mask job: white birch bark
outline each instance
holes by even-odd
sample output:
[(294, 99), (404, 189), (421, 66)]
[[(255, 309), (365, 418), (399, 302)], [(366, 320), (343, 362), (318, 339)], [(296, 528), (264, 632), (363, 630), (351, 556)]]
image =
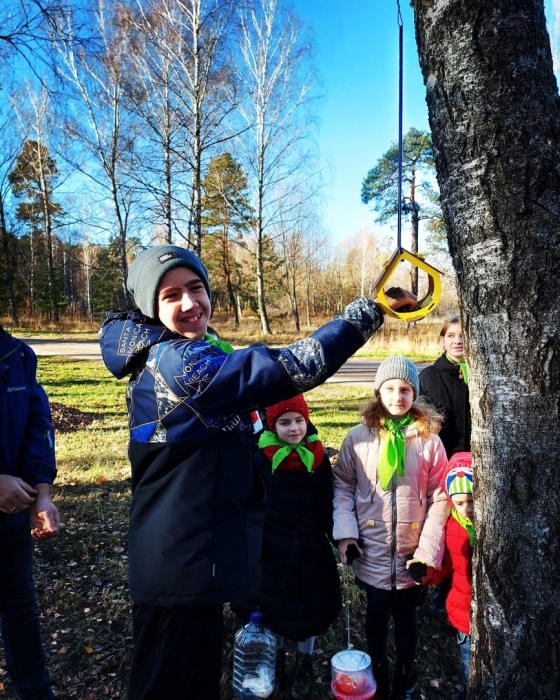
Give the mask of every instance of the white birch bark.
[(458, 277), (459, 297), (467, 343), (473, 425), (472, 440), (476, 480), (475, 515), (478, 540), (474, 564), (473, 661), (471, 668), (470, 696), (482, 699), (559, 698), (560, 681), (560, 609), (557, 594), (560, 579), (559, 520), (560, 435), (560, 106), (542, 0), (413, 0), (417, 39), (425, 85), (444, 216), (452, 258)]

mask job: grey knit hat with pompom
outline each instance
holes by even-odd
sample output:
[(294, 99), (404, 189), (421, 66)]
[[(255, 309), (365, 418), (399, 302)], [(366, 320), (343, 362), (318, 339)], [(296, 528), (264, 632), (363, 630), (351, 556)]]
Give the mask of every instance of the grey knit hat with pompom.
[(381, 363), (376, 373), (374, 385), (374, 395), (378, 396), (379, 389), (384, 382), (391, 379), (400, 379), (406, 381), (413, 387), (415, 400), (419, 392), (419, 378), (417, 369), (413, 362), (405, 356), (399, 355), (396, 356), (390, 356)]
[(159, 284), (166, 273), (174, 268), (181, 267), (189, 268), (199, 276), (206, 289), (209, 298), (211, 298), (209, 281), (207, 271), (200, 259), (192, 252), (177, 246), (165, 244), (152, 247), (142, 251), (128, 268), (127, 289), (133, 296), (136, 304), (142, 313), (152, 318), (157, 318), (157, 296)]

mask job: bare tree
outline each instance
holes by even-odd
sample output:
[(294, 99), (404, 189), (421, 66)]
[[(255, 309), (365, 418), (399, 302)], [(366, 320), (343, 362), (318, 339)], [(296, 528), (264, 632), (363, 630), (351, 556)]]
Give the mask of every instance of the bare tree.
[(556, 699), (560, 688), (560, 607), (556, 599), (560, 571), (560, 497), (558, 492), (560, 441), (560, 273), (560, 102), (542, 0), (472, 0), (467, 3), (414, 0), (416, 31), (427, 98), (442, 203), (451, 254), (458, 277), (459, 299), (468, 340), (467, 355), (473, 426), (472, 438), (476, 480), (475, 509), (477, 544), (474, 566), (473, 658), (469, 695), (479, 700)]
[(85, 295), (87, 314), (89, 322), (93, 320), (92, 278), (92, 270), (96, 263), (98, 256), (98, 248), (90, 243), (89, 238), (86, 233), (83, 238), (81, 245), (81, 253), (85, 282)]
[[(174, 229), (184, 237), (197, 254), (201, 254), (201, 188), (203, 169), (217, 146), (227, 139), (224, 122), (235, 106), (235, 94), (230, 47), (233, 25), (234, 3), (230, 0), (155, 0), (146, 4), (137, 0), (135, 13), (130, 15), (139, 41), (133, 54), (139, 89), (134, 91), (136, 109), (149, 128), (150, 137), (160, 154), (162, 187), (154, 192), (164, 215), (168, 241)], [(179, 227), (173, 213), (186, 208), (189, 214), (186, 233)], [(190, 176), (188, 192), (189, 202), (184, 202), (186, 173)]]
[[(299, 304), (299, 296), (304, 285), (306, 271), (310, 271), (313, 251), (309, 243), (311, 239), (315, 238), (316, 224), (313, 205), (313, 197), (302, 188), (297, 195), (292, 191), (291, 197), (279, 197), (279, 209), (276, 220), (271, 227), (271, 238), (275, 243), (281, 262), (281, 269), (283, 273), (282, 286), (287, 297), (294, 322), (295, 331), (301, 330)], [(306, 297), (310, 291), (307, 286)], [(309, 311), (307, 318), (309, 325)]]
[[(128, 25), (122, 18), (122, 8), (118, 3), (110, 8), (100, 0), (97, 8), (91, 15), (94, 39), (78, 43), (75, 39), (81, 21), (69, 12), (66, 19), (66, 39), (55, 41), (62, 60), (61, 73), (66, 80), (70, 96), (66, 113), (68, 134), (84, 149), (87, 156), (87, 165), (83, 167), (78, 157), (73, 159), (73, 165), (91, 180), (90, 196), (98, 198), (99, 202), (110, 199), (113, 219), (105, 224), (105, 228), (117, 236), (119, 243), (119, 264), (123, 298), (131, 303), (126, 288), (128, 241), (131, 219), (138, 197), (130, 171), (130, 157), (138, 133), (127, 101), (125, 88), (130, 51)], [(102, 206), (98, 206), (95, 226), (101, 227)]]
[(15, 65), (19, 60), (24, 63), (27, 71), (35, 77), (42, 87), (46, 87), (45, 72), (45, 66), (49, 73), (54, 70), (53, 55), (51, 49), (51, 37), (53, 33), (58, 33), (60, 16), (64, 6), (60, 0), (11, 0), (9, 10), (5, 9), (0, 14), (0, 59), (3, 65), (5, 81), (9, 64)]
[(54, 192), (55, 188), (60, 186), (60, 171), (52, 155), (56, 135), (53, 126), (53, 109), (48, 90), (43, 86), (38, 93), (26, 84), (27, 99), (25, 105), (17, 105), (16, 109), (22, 132), (28, 136), (24, 143), (9, 177), (15, 195), (29, 200), (18, 205), (17, 216), (20, 220), (27, 222), (30, 228), (43, 236), (46, 255), (49, 305), (51, 319), (56, 323), (59, 319), (58, 278), (55, 264), (56, 230), (62, 223), (63, 207), (55, 201)]
[(364, 296), (371, 293), (371, 286), (373, 282), (378, 275), (381, 268), (380, 259), (379, 243), (376, 236), (370, 231), (365, 228), (363, 228), (352, 238), (353, 249), (351, 252), (352, 259), (356, 263), (351, 266), (359, 276), (358, 287), (360, 296)]
[(266, 231), (276, 222), (280, 208), (287, 216), (287, 204), (296, 188), (296, 173), (304, 174), (303, 165), (307, 158), (305, 143), (309, 133), (311, 119), (307, 109), (311, 104), (313, 83), (310, 62), (310, 43), (304, 40), (303, 29), (294, 14), (281, 8), (278, 0), (256, 0), (254, 7), (240, 9), (241, 39), (240, 48), (241, 58), (240, 81), (247, 96), (238, 109), (244, 128), (239, 139), (242, 149), (243, 159), (253, 192), (253, 204), (255, 211), (254, 237), (258, 310), (264, 335), (271, 332), (265, 300), (264, 257)]

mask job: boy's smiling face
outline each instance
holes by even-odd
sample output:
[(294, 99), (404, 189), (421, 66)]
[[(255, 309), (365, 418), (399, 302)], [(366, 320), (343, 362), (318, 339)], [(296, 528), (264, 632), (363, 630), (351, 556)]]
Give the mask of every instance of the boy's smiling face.
[(305, 437), (307, 430), (307, 425), (304, 416), (297, 412), (286, 412), (281, 415), (276, 422), (275, 427), (275, 431), (279, 438), (290, 444), (299, 444)]
[(471, 519), (474, 512), (473, 501), (473, 496), (469, 494), (455, 494), (451, 496), (454, 507), (458, 514), (463, 517)]
[(202, 339), (206, 333), (211, 312), (211, 306), (205, 286), (199, 276), (192, 270), (186, 267), (177, 267), (165, 273), (158, 288), (157, 303), (159, 321), (170, 330), (190, 339)]

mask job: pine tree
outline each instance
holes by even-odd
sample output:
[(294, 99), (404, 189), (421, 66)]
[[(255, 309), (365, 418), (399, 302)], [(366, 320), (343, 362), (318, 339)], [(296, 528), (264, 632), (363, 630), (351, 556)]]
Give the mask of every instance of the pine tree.
[[(433, 189), (428, 179), (422, 178), (422, 174), (435, 175), (435, 162), (430, 134), (411, 128), (404, 137), (402, 169), (403, 178), (402, 199), (402, 212), (404, 216), (410, 216), (411, 230), (411, 253), (418, 253), (419, 223), (421, 218), (433, 218)], [(396, 217), (398, 209), (398, 146), (395, 142), (368, 173), (362, 184), (361, 199), (364, 204), (371, 204), (374, 210), (378, 212), (377, 222), (384, 223)], [(412, 292), (418, 293), (418, 268), (413, 267), (411, 271)], [(431, 206), (426, 211), (425, 215), (421, 214), (422, 193), (426, 194), (426, 200), (431, 200)]]
[(51, 319), (58, 323), (58, 291), (58, 281), (55, 273), (54, 254), (53, 248), (54, 242), (53, 230), (56, 221), (63, 213), (62, 207), (54, 201), (54, 188), (58, 174), (58, 169), (46, 146), (34, 140), (27, 140), (24, 145), (8, 178), (11, 184), (14, 195), (21, 200), (16, 211), (16, 217), (28, 227), (31, 237), (31, 305), (32, 311), (37, 297), (33, 282), (37, 265), (42, 264), (41, 248), (45, 249), (48, 268), (48, 304)]
[(227, 295), (234, 318), (235, 327), (239, 325), (239, 317), (236, 285), (234, 281), (234, 262), (232, 262), (231, 243), (240, 244), (243, 240), (243, 236), (251, 224), (252, 210), (248, 202), (247, 188), (248, 184), (247, 177), (241, 165), (233, 159), (229, 152), (225, 152), (210, 162), (208, 171), (202, 183), (203, 189), (202, 207), (203, 211), (203, 227), (214, 239), (224, 277)]

